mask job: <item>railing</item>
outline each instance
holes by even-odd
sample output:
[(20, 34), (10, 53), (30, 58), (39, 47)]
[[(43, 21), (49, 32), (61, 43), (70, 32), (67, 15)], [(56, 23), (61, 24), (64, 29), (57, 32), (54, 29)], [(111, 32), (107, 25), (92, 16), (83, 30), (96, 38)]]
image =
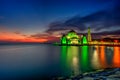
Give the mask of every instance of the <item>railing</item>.
[(67, 46), (65, 45), (69, 46), (73, 46), (71, 45), (76, 46), (91, 45), (100, 45), (101, 47), (101, 45), (105, 46), (103, 45), (108, 46), (120, 46), (120, 42), (103, 42), (95, 41), (91, 41), (93, 42), (89, 42), (85, 44), (63, 44), (59, 43), (55, 45), (62, 45), (60, 46), (64, 45)]
[(92, 41), (94, 42), (90, 42), (87, 44), (92, 45), (120, 45), (120, 42), (96, 42)]

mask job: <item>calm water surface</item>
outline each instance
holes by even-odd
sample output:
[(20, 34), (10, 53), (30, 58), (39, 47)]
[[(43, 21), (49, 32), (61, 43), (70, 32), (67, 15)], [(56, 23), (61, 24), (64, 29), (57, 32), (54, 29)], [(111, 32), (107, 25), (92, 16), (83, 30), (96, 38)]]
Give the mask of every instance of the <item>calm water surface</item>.
[(0, 48), (0, 79), (9, 78), (23, 78), (30, 77), (28, 78), (46, 77), (50, 77), (48, 78), (55, 77), (66, 76), (77, 75), (81, 73), (88, 72), (96, 70), (105, 68), (109, 68), (120, 67), (120, 47), (114, 46), (115, 47), (103, 46), (57, 46), (45, 44), (41, 44), (37, 45), (1, 45)]

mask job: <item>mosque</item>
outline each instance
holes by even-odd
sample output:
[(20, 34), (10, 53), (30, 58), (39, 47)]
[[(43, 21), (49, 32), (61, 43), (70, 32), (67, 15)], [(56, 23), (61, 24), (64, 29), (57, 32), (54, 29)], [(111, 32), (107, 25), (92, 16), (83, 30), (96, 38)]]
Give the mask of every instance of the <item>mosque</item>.
[(61, 44), (69, 45), (76, 44), (74, 45), (81, 44), (87, 44), (87, 43), (92, 41), (91, 37), (90, 28), (89, 26), (88, 31), (88, 35), (87, 36), (83, 35), (79, 36), (74, 30), (69, 31), (68, 33), (62, 36), (60, 42), (61, 40)]

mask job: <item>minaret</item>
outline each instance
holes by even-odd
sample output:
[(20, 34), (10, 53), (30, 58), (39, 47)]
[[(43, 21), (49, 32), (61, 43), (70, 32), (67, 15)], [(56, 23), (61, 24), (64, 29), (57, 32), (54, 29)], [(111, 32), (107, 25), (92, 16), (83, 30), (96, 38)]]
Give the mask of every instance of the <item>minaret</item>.
[(88, 42), (92, 41), (91, 36), (90, 26), (89, 28), (88, 26)]

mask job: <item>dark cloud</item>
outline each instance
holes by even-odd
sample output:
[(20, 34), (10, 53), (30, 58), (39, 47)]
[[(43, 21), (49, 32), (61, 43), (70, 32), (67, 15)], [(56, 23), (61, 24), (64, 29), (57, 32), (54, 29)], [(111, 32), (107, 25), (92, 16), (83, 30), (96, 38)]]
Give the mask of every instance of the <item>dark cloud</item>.
[(92, 33), (92, 38), (95, 39), (110, 38), (120, 38), (119, 34), (120, 36), (120, 30), (116, 30), (114, 31), (105, 31), (97, 33)]
[(13, 32), (16, 34), (22, 34), (18, 31)]
[[(63, 22), (64, 21), (58, 22), (54, 22), (49, 25), (49, 29), (45, 32), (49, 32), (53, 33), (57, 31), (61, 31), (68, 30), (72, 29), (77, 30), (80, 32), (86, 31), (87, 29), (87, 27), (92, 27), (90, 28), (94, 30), (94, 33), (103, 32), (104, 34), (104, 31), (110, 34), (111, 33), (112, 35), (113, 28), (117, 30), (118, 29), (120, 29), (120, 6), (118, 5), (116, 5), (116, 6), (108, 10), (105, 10), (94, 13), (84, 17), (76, 16), (69, 19)], [(111, 32), (108, 32), (109, 31)]]
[(49, 29), (45, 32), (52, 33), (57, 31), (61, 31), (75, 29), (73, 30), (83, 31), (87, 29), (85, 25), (82, 23), (81, 22), (80, 18), (81, 20), (81, 18), (77, 16), (76, 18), (76, 16), (72, 18), (63, 22), (64, 21), (58, 22), (54, 22), (49, 25)]
[(59, 41), (59, 38), (53, 35), (51, 35), (46, 33), (42, 34), (44, 33), (38, 33), (36, 34), (31, 35), (27, 38), (38, 39), (45, 39), (49, 42)]
[(46, 38), (50, 35), (46, 34), (37, 33), (37, 34), (30, 35), (29, 38), (32, 38), (30, 37), (37, 39), (42, 38)]
[(117, 30), (113, 31), (104, 31), (99, 33), (95, 33), (93, 34), (100, 35), (120, 35), (120, 30)]
[(28, 36), (23, 34), (22, 36), (26, 37)]

